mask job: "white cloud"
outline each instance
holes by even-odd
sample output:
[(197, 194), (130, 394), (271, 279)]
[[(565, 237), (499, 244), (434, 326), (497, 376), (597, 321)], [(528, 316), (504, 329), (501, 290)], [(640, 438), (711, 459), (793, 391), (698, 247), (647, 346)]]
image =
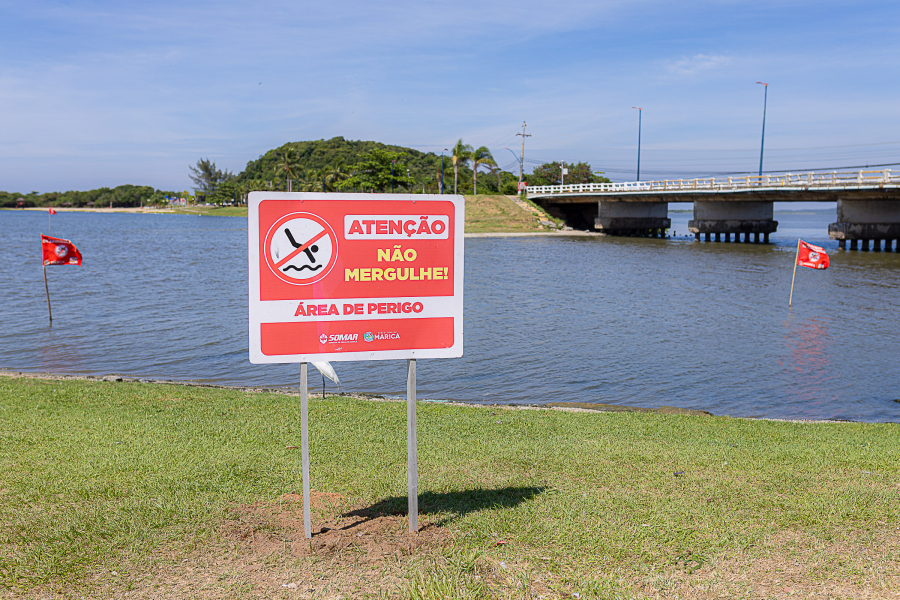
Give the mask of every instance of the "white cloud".
[(706, 54), (697, 54), (691, 57), (685, 57), (668, 64), (667, 69), (669, 73), (682, 76), (695, 76), (708, 73), (729, 65), (734, 61), (731, 57), (722, 55)]

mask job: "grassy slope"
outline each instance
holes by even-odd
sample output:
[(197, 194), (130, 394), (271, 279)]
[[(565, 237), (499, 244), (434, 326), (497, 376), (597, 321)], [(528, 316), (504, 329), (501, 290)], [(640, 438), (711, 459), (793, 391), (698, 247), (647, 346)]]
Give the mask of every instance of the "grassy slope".
[[(534, 215), (521, 209), (506, 196), (478, 195), (480, 196), (466, 196), (466, 232), (507, 232), (536, 231), (540, 230), (539, 221)], [(208, 216), (247, 216), (247, 207), (209, 207), (197, 206), (165, 212), (176, 214), (200, 214)]]
[(511, 200), (505, 196), (489, 195), (481, 195), (477, 196), (466, 196), (466, 232), (503, 232), (536, 231), (540, 230), (539, 220), (531, 213), (524, 211)]
[[(795, 423), (644, 414), (479, 409), (424, 403), (419, 406), (419, 481), (421, 511), (427, 520), (447, 519), (447, 527), (460, 532), (453, 547), (531, 579), (560, 595), (578, 592), (582, 598), (617, 597), (615, 590), (640, 590), (650, 582), (673, 581), (697, 569), (712, 569), (737, 555), (800, 561), (803, 548), (782, 539), (834, 542), (847, 551), (811, 566), (805, 576), (819, 582), (847, 578), (870, 585), (893, 586), (898, 582), (900, 447), (896, 425)], [(29, 596), (28, 590), (91, 586), (90, 572), (115, 569), (124, 580), (146, 571), (149, 547), (184, 552), (215, 539), (228, 505), (270, 499), (300, 488), (298, 451), (284, 448), (299, 443), (297, 397), (148, 384), (2, 378), (0, 391), (0, 585)], [(405, 405), (333, 398), (310, 401), (312, 488), (341, 494), (355, 501), (405, 505)], [(464, 568), (452, 561), (409, 572), (411, 596), (440, 595), (440, 585), (476, 584), (474, 563)], [(488, 596), (517, 595), (515, 579), (508, 589), (497, 583)], [(866, 568), (857, 565), (861, 549), (879, 551)], [(500, 537), (510, 544), (491, 546)]]

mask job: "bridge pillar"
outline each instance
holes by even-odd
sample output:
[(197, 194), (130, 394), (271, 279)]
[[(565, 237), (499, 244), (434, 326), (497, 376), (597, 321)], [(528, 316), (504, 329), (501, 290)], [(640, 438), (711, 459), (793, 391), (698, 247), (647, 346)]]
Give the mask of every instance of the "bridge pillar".
[(778, 223), (773, 218), (774, 213), (773, 202), (739, 201), (694, 201), (694, 219), (688, 222), (688, 230), (695, 233), (715, 233), (717, 242), (720, 234), (725, 234), (725, 242), (730, 241), (731, 233), (735, 233), (735, 241), (740, 242), (740, 234), (744, 233), (744, 242), (750, 242), (749, 234), (756, 234), (758, 244), (759, 234), (765, 234), (765, 243), (768, 243), (768, 234), (776, 231)]
[(672, 222), (668, 217), (668, 202), (642, 202), (598, 201), (598, 211), (594, 226), (600, 233), (610, 235), (648, 237), (663, 236), (666, 229), (670, 228)]
[(880, 251), (882, 240), (886, 240), (885, 249), (889, 251), (891, 247), (890, 240), (900, 238), (900, 202), (892, 200), (853, 200), (837, 199), (837, 222), (829, 225), (828, 230), (830, 239), (843, 241), (851, 240), (851, 249), (856, 249), (857, 241), (862, 240), (862, 250), (868, 250), (868, 241), (873, 240), (873, 250)]

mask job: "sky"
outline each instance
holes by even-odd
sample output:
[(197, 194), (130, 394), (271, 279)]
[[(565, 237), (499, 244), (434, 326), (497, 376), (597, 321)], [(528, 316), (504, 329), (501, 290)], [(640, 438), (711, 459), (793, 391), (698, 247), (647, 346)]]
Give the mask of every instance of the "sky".
[(440, 153), (461, 138), (470, 145), (489, 147), (503, 168), (518, 173), (522, 126), (526, 122), (525, 172), (548, 160), (585, 161), (615, 181), (635, 181), (638, 150), (638, 110), (641, 106), (641, 181), (756, 172), (759, 168), (764, 99), (766, 103), (764, 170), (798, 171), (900, 164), (900, 2), (866, 2), (583, 0), (456, 3), (421, 0), (372, 1), (95, 1), (0, 1), (0, 190), (24, 193), (90, 189), (127, 183), (167, 190), (191, 189), (188, 167), (202, 157), (236, 173), (264, 153), (287, 142), (335, 138), (376, 141)]

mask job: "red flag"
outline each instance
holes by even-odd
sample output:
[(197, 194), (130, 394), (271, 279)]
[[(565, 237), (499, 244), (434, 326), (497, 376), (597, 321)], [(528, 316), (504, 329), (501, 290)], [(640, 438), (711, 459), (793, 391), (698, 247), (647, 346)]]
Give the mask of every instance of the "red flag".
[(797, 262), (797, 265), (822, 270), (827, 269), (829, 265), (829, 258), (826, 252), (822, 247), (816, 246), (800, 240)]
[(48, 211), (50, 215), (54, 215), (58, 213), (57, 212), (53, 207), (49, 207)]
[(43, 261), (43, 265), (81, 265), (82, 261), (82, 256), (80, 252), (71, 241), (41, 234)]

